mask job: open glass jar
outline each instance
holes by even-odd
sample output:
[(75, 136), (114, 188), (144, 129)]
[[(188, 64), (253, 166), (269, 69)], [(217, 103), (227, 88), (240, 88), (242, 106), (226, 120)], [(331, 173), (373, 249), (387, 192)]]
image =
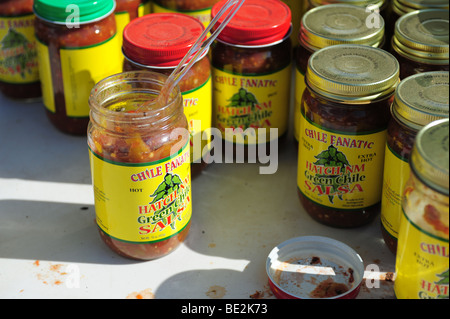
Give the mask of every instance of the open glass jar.
[[(164, 74), (168, 76), (173, 72), (192, 46), (200, 36), (204, 30), (203, 24), (196, 18), (178, 13), (152, 13), (129, 23), (125, 29), (124, 34), (123, 51), (125, 58), (123, 71), (147, 70)], [(191, 136), (191, 163), (193, 176), (198, 176), (207, 165), (205, 160), (210, 150), (211, 138), (204, 134), (212, 126), (212, 87), (210, 62), (207, 51), (196, 62), (178, 84), (183, 97), (184, 110), (189, 124)]]
[(404, 189), (402, 205), (403, 212), (401, 217), (395, 266), (396, 276), (394, 288), (395, 294), (398, 299), (449, 299), (448, 273), (449, 269), (449, 149), (449, 119), (443, 119), (431, 123), (426, 126), (418, 133), (410, 159), (411, 173), (410, 178)]
[[(178, 86), (169, 95), (166, 103), (160, 104), (155, 100), (168, 76), (147, 71), (121, 73), (102, 80), (93, 88), (89, 101), (91, 109), (88, 136), (88, 142), (95, 199), (96, 218), (101, 238), (114, 251), (120, 255), (133, 259), (148, 260), (161, 257), (171, 252), (185, 240), (189, 230), (192, 211), (189, 139), (188, 125), (183, 110), (183, 101)], [(145, 103), (150, 103), (141, 110), (137, 109)]]

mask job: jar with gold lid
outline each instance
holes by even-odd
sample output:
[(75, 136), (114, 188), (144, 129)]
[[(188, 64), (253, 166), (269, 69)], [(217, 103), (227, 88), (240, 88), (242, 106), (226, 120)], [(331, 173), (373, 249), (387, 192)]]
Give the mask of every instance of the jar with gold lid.
[(315, 52), (309, 60), (306, 76), (307, 88), (304, 92), (301, 107), (297, 184), (300, 200), (307, 213), (314, 219), (326, 225), (337, 227), (357, 227), (370, 222), (378, 215), (381, 201), (382, 180), (387, 127), (390, 117), (390, 108), (395, 90), (399, 82), (399, 64), (391, 54), (381, 49), (363, 45), (342, 44), (328, 47)]
[(433, 71), (449, 71), (449, 10), (430, 9), (414, 11), (403, 16), (397, 21), (394, 34), (391, 45), (391, 51), (398, 60), (400, 64), (401, 73), (400, 76), (403, 79), (414, 74)]
[(449, 257), (448, 251), (449, 247), (449, 119), (443, 119), (429, 124), (418, 133), (410, 159), (411, 175), (403, 193), (402, 212), (400, 224), (395, 270), (396, 276), (394, 287), (395, 294), (398, 299), (449, 299), (448, 281)]
[(294, 130), (294, 136), (296, 141), (298, 141), (299, 131), (300, 107), (302, 96), (305, 89), (305, 81), (304, 77), (306, 72), (308, 61), (311, 55), (318, 50), (332, 45), (341, 44), (361, 44), (376, 47), (382, 47), (385, 41), (384, 34), (384, 19), (380, 16), (379, 24), (377, 28), (368, 28), (365, 22), (367, 18), (368, 14), (364, 8), (352, 5), (342, 4), (331, 4), (329, 5), (317, 7), (308, 11), (303, 17), (298, 36), (300, 43), (295, 53), (295, 83)]
[(319, 6), (339, 3), (353, 5), (363, 7), (366, 9), (371, 9), (368, 11), (374, 12), (378, 11), (385, 19), (389, 8), (389, 0), (306, 0), (308, 3), (308, 10)]
[(405, 14), (418, 10), (431, 9), (449, 9), (449, 0), (391, 0), (391, 10), (393, 14), (393, 18), (394, 22), (399, 18)]
[(434, 71), (410, 76), (401, 82), (396, 91), (394, 102), (391, 109), (392, 117), (388, 127), (388, 135), (386, 144), (381, 215), (381, 227), (384, 240), (389, 249), (395, 254), (397, 247), (398, 232), (400, 223), (402, 192), (410, 176), (409, 161), (414, 142), (419, 130), (433, 121), (449, 117), (449, 72), (443, 71)]

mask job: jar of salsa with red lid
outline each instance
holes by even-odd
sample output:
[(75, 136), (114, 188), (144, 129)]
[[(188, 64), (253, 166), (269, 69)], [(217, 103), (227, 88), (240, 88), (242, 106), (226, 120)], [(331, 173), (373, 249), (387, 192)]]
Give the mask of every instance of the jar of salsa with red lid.
[(414, 11), (404, 15), (396, 22), (394, 35), (391, 44), (391, 52), (398, 60), (400, 64), (400, 78), (403, 79), (415, 74), (434, 71), (449, 71), (449, 11), (441, 9), (427, 9)]
[[(243, 149), (261, 144), (281, 141), (287, 135), (290, 105), (290, 93), (292, 46), (290, 37), (291, 27), (291, 11), (285, 3), (277, 0), (258, 1), (254, 0), (247, 0), (219, 35), (212, 45), (213, 93), (213, 124), (221, 132), (224, 143)], [(224, 4), (224, 0), (214, 6), (212, 10), (213, 18)], [(221, 24), (222, 18), (217, 25)]]
[(413, 75), (401, 81), (396, 91), (394, 101), (391, 108), (392, 118), (389, 123), (386, 147), (381, 208), (381, 228), (384, 241), (392, 253), (396, 254), (402, 210), (402, 194), (410, 175), (409, 160), (417, 134), (423, 127), (434, 121), (449, 117), (449, 72), (443, 71), (435, 71)]
[(127, 258), (139, 260), (150, 260), (162, 257), (174, 251), (186, 238), (190, 228), (192, 211), (190, 158), (188, 125), (183, 110), (183, 101), (178, 85), (170, 92), (164, 100), (157, 99), (168, 76), (162, 74), (148, 71), (131, 71), (113, 75), (98, 82), (92, 90), (89, 100), (91, 110), (87, 139), (95, 202), (96, 220), (101, 239), (116, 253)]
[(306, 86), (304, 77), (306, 72), (308, 61), (311, 55), (315, 52), (321, 49), (332, 45), (343, 44), (361, 44), (381, 48), (385, 44), (384, 27), (385, 25), (384, 20), (380, 15), (380, 24), (378, 28), (368, 28), (365, 22), (369, 15), (364, 8), (358, 6), (343, 4), (332, 4), (316, 7), (306, 12), (302, 19), (298, 36), (299, 40), (299, 45), (295, 51), (295, 85), (296, 89), (295, 94), (294, 119), (294, 135), (296, 142), (298, 142), (300, 113), (302, 96)]
[[(123, 71), (147, 70), (164, 74), (168, 76), (172, 73), (205, 29), (203, 25), (197, 18), (178, 13), (153, 13), (129, 22), (124, 31), (123, 51), (125, 58)], [(185, 116), (188, 120), (191, 137), (191, 158), (192, 176), (198, 176), (206, 166), (211, 140), (205, 132), (210, 129), (212, 122), (212, 87), (210, 62), (207, 51), (194, 64), (186, 75), (180, 80), (179, 85), (183, 98)]]
[(362, 226), (372, 221), (379, 215), (380, 209), (383, 175), (384, 156), (387, 128), (390, 118), (390, 108), (399, 79), (399, 65), (397, 60), (389, 53), (381, 49), (364, 45), (350, 44), (341, 44), (324, 48), (314, 53), (309, 60), (306, 78), (307, 88), (304, 92), (302, 101), (298, 158), (297, 184), (299, 196), (304, 209), (312, 218), (328, 226), (345, 228)]
[(41, 88), (39, 76), (38, 62), (34, 27), (35, 19), (33, 12), (33, 0), (0, 0), (0, 91), (7, 97), (20, 100), (31, 101), (37, 100), (41, 98)]
[(41, 79), (43, 101), (47, 115), (53, 125), (62, 132), (77, 135), (86, 135), (89, 118), (89, 110), (88, 97), (93, 86), (102, 79), (113, 74), (121, 72), (123, 59), (120, 48), (119, 38), (116, 32), (116, 24), (114, 16), (115, 0), (78, 0), (68, 1), (46, 0), (35, 0), (34, 5), (34, 11), (36, 15), (36, 34), (38, 50), (40, 81)]
[(152, 12), (157, 13), (182, 13), (196, 18), (202, 22), (206, 28), (211, 20), (211, 10), (214, 5), (221, 0), (153, 0)]

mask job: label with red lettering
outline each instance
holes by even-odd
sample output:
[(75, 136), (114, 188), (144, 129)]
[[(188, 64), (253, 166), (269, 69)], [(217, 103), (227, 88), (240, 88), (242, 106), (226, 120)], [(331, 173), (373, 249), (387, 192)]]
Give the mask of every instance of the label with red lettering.
[(352, 210), (370, 207), (380, 202), (383, 176), (384, 155), (386, 138), (386, 130), (364, 134), (352, 134), (324, 129), (306, 119), (302, 113), (300, 125), (298, 167), (298, 175), (297, 182), (300, 192), (317, 204), (335, 209)]
[(190, 221), (192, 212), (191, 193), (190, 158), (190, 148), (188, 142), (185, 147), (173, 156), (150, 163), (138, 164), (120, 163), (109, 161), (90, 151), (90, 157), (95, 199), (96, 218), (98, 226), (104, 233), (117, 240), (132, 243), (152, 243), (164, 240), (176, 235), (184, 229)]

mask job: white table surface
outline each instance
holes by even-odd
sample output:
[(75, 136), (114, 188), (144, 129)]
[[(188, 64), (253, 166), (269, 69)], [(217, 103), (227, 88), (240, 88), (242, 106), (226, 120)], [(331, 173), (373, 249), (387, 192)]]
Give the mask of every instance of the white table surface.
[[(0, 298), (135, 298), (139, 293), (142, 298), (157, 298), (194, 299), (201, 298), (248, 299), (258, 291), (262, 298), (271, 298), (265, 267), (266, 258), (273, 247), (290, 238), (308, 235), (328, 236), (346, 243), (359, 253), (367, 267), (377, 266), (382, 280), (385, 272), (394, 272), (395, 257), (385, 245), (380, 233), (379, 218), (368, 226), (352, 229), (336, 229), (316, 223), (305, 213), (298, 199), (296, 185), (297, 153), (291, 136), (279, 156), (279, 168), (275, 175), (259, 175), (259, 164), (213, 164), (192, 182), (193, 196), (193, 211), (192, 226), (186, 242), (170, 255), (157, 260), (143, 262), (128, 260), (114, 254), (101, 241), (94, 221), (95, 213), (86, 138), (66, 135), (56, 130), (46, 118), (42, 102), (28, 104), (12, 101), (0, 95)], [(358, 297), (368, 299), (394, 298), (393, 282), (381, 280), (378, 289), (363, 286)]]

